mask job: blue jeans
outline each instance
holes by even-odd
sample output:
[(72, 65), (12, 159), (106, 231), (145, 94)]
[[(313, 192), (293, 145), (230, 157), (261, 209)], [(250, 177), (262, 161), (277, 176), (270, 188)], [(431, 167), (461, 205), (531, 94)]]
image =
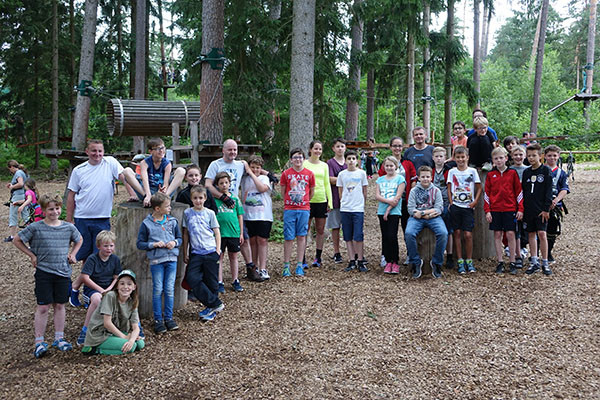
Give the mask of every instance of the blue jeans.
[(191, 253), (186, 273), (186, 280), (191, 288), (194, 295), (199, 301), (207, 307), (216, 308), (222, 303), (219, 299), (218, 294), (218, 285), (219, 255), (215, 252), (204, 255)]
[(173, 319), (174, 293), (177, 268), (177, 264), (174, 260), (173, 262), (167, 262), (151, 265), (151, 269), (153, 285), (153, 311), (155, 320), (162, 321), (163, 317), (162, 297), (164, 292), (164, 320), (167, 321)]
[(426, 227), (433, 231), (436, 237), (436, 242), (435, 251), (432, 260), (434, 264), (442, 265), (443, 261), (443, 256), (447, 243), (448, 233), (443, 220), (439, 216), (432, 219), (419, 219), (412, 217), (409, 218), (405, 234), (405, 240), (409, 258), (409, 263), (414, 264), (418, 264), (420, 261), (420, 256), (418, 252), (417, 241), (418, 234)]

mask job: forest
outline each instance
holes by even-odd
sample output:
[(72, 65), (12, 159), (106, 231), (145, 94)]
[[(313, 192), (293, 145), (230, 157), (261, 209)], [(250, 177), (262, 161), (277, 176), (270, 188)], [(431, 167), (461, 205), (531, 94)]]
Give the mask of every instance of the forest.
[[(281, 165), (291, 144), (306, 145), (313, 137), (325, 141), (338, 136), (385, 143), (393, 135), (405, 136), (414, 126), (423, 125), (431, 131), (437, 142), (449, 142), (451, 121), (462, 120), (469, 124), (473, 108), (483, 108), (500, 138), (532, 131), (539, 136), (567, 136), (558, 143), (563, 149), (580, 150), (598, 149), (600, 118), (597, 105), (589, 101), (571, 101), (549, 113), (552, 108), (579, 93), (593, 94), (599, 90), (593, 81), (596, 0), (570, 1), (568, 24), (547, 0), (513, 0), (514, 13), (496, 30), (493, 42), (488, 28), (497, 11), (493, 0), (456, 1), (452, 0), (309, 0), (301, 2), (286, 0), (109, 0), (4, 0), (0, 6), (0, 127), (4, 137), (1, 163), (12, 158), (27, 160), (31, 167), (45, 167), (51, 162), (39, 154), (42, 148), (79, 149), (86, 137), (105, 139), (108, 152), (133, 150), (141, 145), (128, 137), (110, 137), (107, 130), (106, 103), (111, 99), (198, 100), (211, 95), (210, 80), (221, 86), (210, 105), (220, 108), (216, 132), (207, 133), (200, 127), (200, 140), (219, 141), (230, 136), (247, 144), (260, 143), (271, 165)], [(315, 36), (309, 47), (309, 73), (302, 73), (299, 80), (300, 92), (294, 88), (294, 38), (300, 35)], [(294, 100), (303, 97), (311, 118), (301, 123), (294, 119)], [(211, 71), (209, 50), (222, 47), (223, 69)], [(473, 27), (474, 40), (468, 47), (464, 35), (464, 26)], [(472, 8), (473, 20), (460, 20), (462, 6)], [(221, 36), (223, 45), (202, 43), (212, 35)], [(218, 19), (210, 15), (215, 9), (222, 14)], [(433, 18), (443, 22), (434, 29)], [(539, 95), (533, 94), (539, 78)]]

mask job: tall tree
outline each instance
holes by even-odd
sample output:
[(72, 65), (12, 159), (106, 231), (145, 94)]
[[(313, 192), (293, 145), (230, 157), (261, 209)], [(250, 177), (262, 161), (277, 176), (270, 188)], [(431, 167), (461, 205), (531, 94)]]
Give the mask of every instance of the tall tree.
[[(53, 150), (58, 150), (59, 122), (59, 62), (58, 23), (59, 18), (58, 13), (58, 0), (53, 0), (52, 5), (52, 18), (53, 22), (52, 35), (52, 123), (51, 146)], [(52, 157), (50, 171), (52, 173), (56, 172), (58, 165), (57, 159)]]
[[(367, 102), (366, 113), (366, 136), (367, 140), (374, 140), (374, 133), (375, 95), (375, 68), (373, 65), (369, 65), (367, 75), (367, 84), (366, 93), (367, 97), (366, 102)], [(369, 55), (375, 51), (374, 23), (368, 23), (366, 29), (366, 47)]]
[(407, 142), (413, 143), (413, 139), (411, 133), (415, 125), (414, 122), (415, 109), (414, 104), (415, 76), (415, 33), (411, 23), (409, 26), (407, 37), (407, 56), (406, 61), (407, 65), (406, 84), (406, 94), (407, 98), (406, 103), (406, 115), (405, 119), (406, 125), (406, 136)]
[(352, 39), (351, 49), (349, 75), (349, 83), (346, 110), (346, 119), (345, 138), (349, 140), (356, 140), (358, 133), (358, 123), (360, 92), (361, 70), (363, 35), (363, 29), (364, 25), (361, 7), (362, 0), (354, 0), (353, 7), (353, 19), (351, 31), (351, 41)]
[(481, 69), (480, 36), (480, 8), (481, 0), (474, 0), (473, 25), (473, 80), (477, 97), (476, 107), (480, 109), (480, 73)]
[(430, 115), (431, 117), (431, 74), (429, 66), (430, 51), (429, 38), (429, 29), (431, 9), (429, 0), (423, 0), (423, 35), (424, 39), (423, 54), (423, 91), (424, 95), (423, 106), (423, 125), (429, 134), (431, 127)]
[(444, 87), (444, 144), (450, 144), (450, 139), (452, 131), (452, 81), (453, 61), (452, 52), (450, 44), (454, 37), (454, 27), (455, 23), (454, 14), (454, 8), (455, 0), (448, 0), (447, 16), (446, 31), (446, 35), (448, 43), (445, 47), (445, 64)]
[[(268, 125), (268, 129), (265, 134), (263, 143), (266, 145), (270, 145), (272, 141), (275, 134), (275, 114), (274, 101), (272, 98), (270, 103), (274, 106), (268, 111), (270, 115), (270, 119)], [(279, 21), (281, 17), (282, 5), (280, 0), (270, 0), (269, 5), (269, 19), (273, 21)], [(279, 51), (279, 43), (277, 39), (276, 39), (274, 44), (271, 47), (271, 52), (275, 59)], [(272, 78), (272, 90), (276, 87), (277, 83), (277, 72), (274, 70)]]
[(481, 51), (481, 55), (480, 57), (481, 63), (486, 59), (488, 52), (488, 47), (490, 26), (491, 20), (494, 10), (493, 0), (483, 0), (484, 5), (483, 18), (483, 23), (481, 35), (481, 43), (480, 47)]
[[(146, 0), (136, 0), (135, 27), (135, 78), (134, 99), (138, 100), (142, 100), (146, 98), (146, 36), (147, 32), (146, 21), (147, 7)], [(136, 153), (145, 151), (144, 144), (144, 136), (134, 136), (133, 141), (133, 151)]]
[(537, 133), (537, 128), (539, 108), (540, 101), (541, 87), (545, 41), (547, 22), (549, 4), (549, 0), (542, 0), (541, 15), (540, 32), (537, 53), (536, 68), (535, 72), (534, 87), (532, 108), (530, 128), (529, 132)]
[[(595, 41), (596, 25), (596, 20), (597, 0), (589, 0), (589, 12), (588, 35), (587, 40), (586, 63), (585, 69), (586, 71), (586, 81), (585, 94), (592, 94), (592, 90), (594, 66)], [(589, 131), (590, 123), (590, 118), (589, 109), (591, 102), (586, 100), (584, 104), (585, 129)]]
[(299, 147), (307, 151), (310, 142), (313, 138), (313, 96), (314, 74), (314, 49), (315, 27), (315, 0), (294, 0), (293, 5), (292, 46), (290, 91), (290, 123), (289, 144), (290, 148)]

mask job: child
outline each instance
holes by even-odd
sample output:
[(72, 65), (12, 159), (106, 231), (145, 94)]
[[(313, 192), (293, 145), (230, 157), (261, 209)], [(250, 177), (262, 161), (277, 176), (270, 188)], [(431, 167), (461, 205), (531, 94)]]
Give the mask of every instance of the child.
[(117, 256), (113, 254), (115, 246), (116, 238), (114, 233), (103, 229), (96, 237), (96, 245), (99, 251), (89, 256), (85, 262), (80, 275), (82, 281), (85, 285), (83, 291), (83, 295), (85, 302), (89, 303), (84, 324), (77, 341), (77, 345), (82, 346), (85, 340), (89, 322), (95, 310), (100, 304), (103, 295), (113, 289), (119, 274), (122, 270), (120, 260)]
[[(24, 185), (25, 193), (25, 199), (24, 203), (20, 205), (18, 209), (18, 213), (22, 215), (25, 225), (42, 220), (44, 217), (43, 212), (40, 205), (38, 204), (37, 197), (36, 183), (34, 179), (30, 178), (25, 181)], [(22, 213), (26, 210), (26, 215)]]
[(293, 242), (296, 238), (297, 262), (295, 273), (298, 276), (304, 276), (304, 271), (302, 263), (306, 245), (306, 238), (308, 231), (308, 224), (310, 212), (310, 201), (314, 194), (315, 190), (315, 177), (313, 172), (303, 167), (303, 162), (305, 157), (302, 149), (298, 148), (293, 148), (290, 152), (290, 159), (292, 167), (283, 172), (280, 181), (281, 188), (284, 195), (284, 211), (283, 215), (284, 229), (284, 264), (282, 276), (287, 277), (291, 276), (290, 267), (290, 261)]
[[(200, 167), (194, 164), (191, 164), (186, 167), (185, 171), (185, 178), (187, 185), (184, 189), (180, 191), (176, 198), (176, 202), (187, 204), (191, 207), (193, 207), (193, 203), (191, 199), (191, 195), (190, 191), (193, 186), (199, 185), (202, 179), (202, 175)], [(206, 193), (206, 201), (204, 202), (204, 206), (212, 210), (217, 215), (217, 209), (216, 204), (212, 195), (209, 190)]]
[[(528, 243), (528, 239), (523, 226), (523, 219), (517, 221), (516, 242), (516, 252), (515, 263), (518, 269), (523, 268), (523, 257), (527, 257), (527, 251), (526, 247)], [(511, 168), (515, 170), (519, 177), (519, 181), (522, 182), (523, 171), (530, 167), (525, 165), (524, 166), (525, 152), (525, 148), (520, 145), (513, 147), (511, 153), (513, 164)]]
[(446, 149), (442, 147), (435, 147), (433, 151), (434, 167), (433, 171), (432, 183), (441, 191), (443, 203), (443, 211), (441, 215), (448, 233), (448, 242), (446, 248), (447, 255), (445, 267), (449, 269), (454, 269), (452, 234), (453, 231), (450, 224), (449, 207), (448, 192), (446, 183), (449, 170), (457, 164), (453, 161), (446, 162)]
[(561, 222), (563, 215), (567, 213), (567, 209), (564, 205), (563, 200), (570, 191), (569, 189), (567, 175), (557, 164), (560, 154), (561, 149), (555, 145), (549, 145), (544, 150), (544, 156), (547, 166), (551, 169), (552, 177), (552, 203), (550, 209), (547, 232), (548, 248), (548, 258), (549, 264), (555, 263), (552, 255), (552, 251), (555, 241), (561, 232)]
[(7, 167), (13, 176), (10, 183), (6, 183), (6, 187), (10, 190), (10, 201), (9, 205), (10, 209), (9, 214), (9, 229), (10, 233), (8, 237), (4, 239), (4, 242), (11, 242), (14, 238), (17, 232), (19, 217), (19, 206), (24, 202), (25, 198), (24, 183), (28, 176), (24, 166), (15, 160), (8, 160)]
[(367, 272), (368, 269), (365, 264), (363, 249), (364, 233), (363, 235), (364, 215), (364, 211), (366, 200), (368, 182), (365, 172), (357, 168), (358, 159), (356, 151), (350, 150), (345, 153), (345, 158), (348, 168), (340, 173), (336, 183), (341, 200), (340, 207), (344, 240), (346, 243), (348, 253), (349, 263), (345, 270), (347, 272), (358, 268), (360, 272)]
[[(62, 351), (72, 350), (72, 345), (64, 339), (65, 311), (65, 304), (68, 300), (70, 280), (72, 271), (70, 264), (74, 264), (76, 260), (75, 256), (82, 244), (82, 237), (73, 224), (58, 220), (62, 210), (62, 198), (58, 195), (41, 195), (40, 204), (46, 216), (43, 220), (29, 225), (14, 238), (14, 244), (17, 248), (30, 257), (32, 264), (35, 269), (35, 291), (37, 302), (37, 306), (34, 319), (35, 343), (34, 354), (37, 359), (44, 356), (49, 348), (44, 339), (50, 305), (54, 308), (54, 317), (55, 339), (52, 345)], [(74, 244), (69, 252), (70, 243)], [(28, 242), (29, 247), (24, 244)]]
[(191, 188), (190, 193), (193, 207), (185, 210), (182, 223), (183, 229), (183, 251), (184, 261), (187, 265), (185, 280), (196, 298), (207, 307), (198, 314), (203, 321), (215, 320), (216, 314), (224, 309), (224, 305), (219, 298), (218, 285), (219, 262), (221, 251), (221, 240), (219, 224), (213, 211), (204, 206), (207, 196), (207, 191), (204, 186), (196, 185)]
[[(242, 195), (244, 210), (244, 222), (248, 232), (251, 250), (252, 255), (256, 262), (257, 273), (262, 280), (270, 279), (267, 269), (268, 245), (273, 219), (271, 194), (272, 188), (270, 181), (268, 177), (260, 174), (264, 162), (262, 158), (253, 154), (248, 161), (249, 167), (247, 171), (247, 175), (242, 179)], [(325, 165), (326, 172), (324, 176), (327, 176), (327, 166)], [(246, 271), (250, 272), (249, 276), (253, 275), (252, 271)]]
[(443, 255), (448, 239), (448, 234), (444, 222), (441, 217), (443, 209), (443, 202), (441, 192), (436, 186), (431, 184), (432, 180), (432, 169), (428, 166), (421, 166), (418, 171), (419, 182), (411, 192), (409, 196), (408, 205), (408, 209), (410, 216), (405, 234), (405, 240), (409, 256), (409, 263), (413, 272), (413, 279), (421, 278), (423, 261), (418, 252), (417, 241), (417, 237), (422, 230), (427, 227), (435, 234), (436, 240), (435, 252), (430, 263), (432, 274), (436, 279), (442, 276), (441, 266), (443, 262)]
[(460, 145), (460, 146), (467, 147), (467, 136), (465, 135), (466, 131), (466, 127), (464, 122), (460, 121), (453, 122), (453, 130), (454, 136), (451, 137), (451, 143), (453, 149)]
[(345, 141), (341, 138), (337, 138), (333, 140), (332, 149), (334, 153), (334, 157), (328, 160), (327, 163), (329, 170), (329, 180), (331, 188), (332, 198), (332, 204), (333, 208), (327, 213), (326, 228), (331, 230), (331, 235), (334, 251), (333, 261), (337, 264), (343, 263), (343, 260), (340, 251), (339, 243), (341, 223), (340, 204), (339, 194), (336, 186), (337, 178), (340, 172), (347, 168), (344, 156), (346, 149)]
[(499, 147), (492, 150), (492, 157), (494, 168), (488, 173), (485, 184), (484, 203), (484, 210), (490, 229), (494, 231), (496, 254), (498, 263), (495, 272), (499, 274), (504, 272), (502, 234), (506, 234), (509, 250), (510, 274), (517, 274), (515, 233), (517, 221), (523, 218), (523, 194), (518, 174), (515, 170), (506, 166), (507, 154), (505, 148)]
[[(170, 198), (161, 191), (153, 195), (150, 202), (153, 212), (145, 218), (140, 226), (137, 239), (137, 249), (146, 250), (150, 265), (153, 287), (153, 298), (154, 330), (156, 334), (164, 333), (168, 330), (175, 330), (179, 328), (173, 317), (174, 292), (177, 268), (177, 260), (182, 239), (177, 219), (169, 215), (171, 208)], [(164, 314), (163, 311), (163, 293), (164, 295)]]
[(549, 214), (552, 204), (552, 173), (549, 167), (541, 163), (542, 149), (538, 143), (533, 143), (527, 146), (527, 157), (531, 167), (523, 171), (522, 185), (524, 197), (524, 214), (523, 219), (525, 228), (528, 233), (531, 258), (531, 262), (529, 267), (525, 272), (529, 275), (539, 271), (540, 267), (538, 259), (536, 233), (539, 240), (539, 245), (542, 257), (542, 270), (545, 275), (553, 275), (548, 263), (548, 245), (546, 232), (549, 218)]
[(145, 345), (144, 340), (139, 337), (138, 293), (136, 283), (136, 276), (133, 271), (126, 269), (119, 273), (112, 290), (108, 291), (103, 295), (100, 306), (96, 308), (89, 322), (89, 329), (85, 337), (85, 342), (81, 352), (87, 355), (101, 354), (106, 355), (121, 355), (143, 349)]
[(230, 175), (226, 172), (220, 172), (215, 175), (214, 185), (221, 194), (230, 198), (234, 203), (234, 207), (230, 208), (222, 199), (215, 199), (218, 210), (217, 218), (221, 231), (221, 250), (218, 277), (219, 292), (224, 293), (225, 291), (223, 280), (222, 262), (226, 248), (228, 251), (229, 261), (232, 278), (232, 286), (235, 292), (240, 292), (244, 290), (238, 279), (238, 255), (240, 251), (240, 245), (244, 242), (243, 229), (243, 220), (244, 210), (238, 198), (229, 191), (231, 180)]
[(512, 166), (513, 163), (511, 154), (513, 149), (518, 146), (518, 139), (514, 136), (507, 136), (503, 141), (503, 147), (506, 149), (507, 153), (507, 166)]
[(492, 134), (488, 130), (488, 120), (484, 117), (475, 117), (473, 121), (473, 126), (477, 134), (468, 137), (467, 146), (470, 156), (469, 160), (471, 165), (477, 168), (482, 168), (483, 171), (491, 171), (491, 152), (494, 147), (494, 139)]
[[(481, 182), (478, 173), (474, 168), (468, 167), (469, 154), (469, 150), (462, 146), (458, 146), (454, 151), (454, 156), (457, 166), (451, 169), (448, 174), (447, 180), (450, 209), (450, 218), (451, 226), (453, 230), (453, 241), (455, 244), (455, 253), (458, 257), (457, 264), (459, 273), (464, 275), (467, 270), (470, 274), (476, 272), (472, 258), (473, 241), (472, 240), (472, 232), (474, 225), (474, 209), (481, 195)], [(464, 232), (466, 260), (463, 259), (462, 242)]]
[(135, 191), (145, 207), (149, 207), (152, 195), (159, 191), (171, 197), (181, 184), (186, 171), (182, 167), (177, 168), (172, 176), (172, 164), (165, 156), (166, 149), (163, 141), (159, 138), (153, 138), (148, 141), (147, 147), (151, 155), (141, 162), (141, 172), (138, 176), (130, 167), (124, 169), (123, 174), (128, 182)]
[(384, 160), (383, 166), (387, 174), (378, 178), (376, 182), (376, 193), (375, 198), (379, 201), (377, 213), (379, 220), (382, 238), (382, 253), (387, 262), (384, 268), (384, 273), (389, 274), (398, 274), (400, 268), (399, 264), (398, 231), (401, 213), (401, 201), (406, 182), (403, 176), (397, 173), (398, 165), (398, 161), (394, 156), (389, 156)]

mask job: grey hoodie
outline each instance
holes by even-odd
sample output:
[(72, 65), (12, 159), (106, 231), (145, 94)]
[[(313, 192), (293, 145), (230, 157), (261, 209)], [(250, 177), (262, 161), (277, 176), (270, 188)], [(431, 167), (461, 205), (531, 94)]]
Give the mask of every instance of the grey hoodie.
[[(169, 215), (166, 216), (167, 220), (163, 225), (155, 220), (150, 213), (142, 222), (139, 229), (137, 241), (137, 248), (141, 250), (146, 250), (148, 259), (150, 260), (150, 264), (157, 264), (170, 261), (176, 261), (179, 253), (179, 247), (182, 243), (182, 238), (177, 219)], [(154, 248), (153, 243), (161, 241), (166, 242), (172, 241), (176, 241), (176, 245), (173, 249), (161, 248)]]
[(420, 182), (410, 191), (407, 205), (409, 216), (413, 216), (416, 210), (424, 210), (434, 208), (440, 216), (443, 211), (443, 201), (441, 191), (432, 182), (428, 188), (423, 188)]

